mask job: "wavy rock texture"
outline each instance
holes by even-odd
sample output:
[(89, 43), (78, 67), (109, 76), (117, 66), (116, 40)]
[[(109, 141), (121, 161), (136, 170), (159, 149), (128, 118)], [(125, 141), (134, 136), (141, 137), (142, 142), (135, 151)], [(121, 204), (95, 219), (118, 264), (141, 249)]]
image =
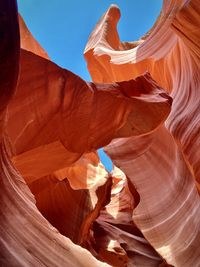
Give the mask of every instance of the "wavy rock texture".
[(110, 175), (107, 172), (104, 167), (99, 161), (97, 154), (93, 152), (85, 154), (71, 166), (44, 177), (40, 178), (31, 183), (28, 178), (25, 178), (29, 187), (36, 198), (36, 205), (45, 218), (54, 226), (58, 229), (60, 233), (70, 238), (72, 241), (85, 247), (90, 247), (90, 232), (92, 223), (97, 217), (103, 205), (105, 205), (109, 199), (110, 188), (112, 183)]
[(156, 250), (168, 263), (178, 267), (200, 266), (200, 252), (199, 248), (200, 236), (200, 206), (198, 193), (200, 160), (199, 152), (200, 144), (200, 115), (199, 85), (200, 27), (200, 11), (199, 0), (190, 1), (164, 1), (162, 11), (158, 20), (150, 32), (140, 40), (132, 43), (120, 42), (116, 27), (120, 16), (120, 10), (115, 6), (111, 6), (99, 22), (90, 37), (85, 50), (85, 56), (92, 79), (97, 82), (110, 82), (128, 80), (149, 71), (154, 79), (171, 94), (173, 101), (172, 110), (164, 126), (160, 127), (153, 133), (144, 136), (115, 139), (104, 149), (114, 162), (129, 178), (141, 198), (139, 203), (132, 213), (132, 219), (144, 236)]
[[(95, 246), (95, 237), (93, 223), (97, 218), (102, 208), (109, 202), (111, 187), (111, 177), (101, 164), (94, 150), (109, 143), (112, 139), (133, 136), (143, 135), (156, 129), (166, 118), (170, 111), (171, 99), (161, 87), (147, 74), (134, 80), (106, 84), (92, 83), (87, 83), (74, 74), (61, 68), (50, 61), (47, 54), (33, 37), (20, 16), (21, 52), (19, 45), (19, 34), (17, 10), (15, 1), (8, 0), (1, 2), (1, 30), (4, 40), (1, 45), (1, 80), (0, 89), (1, 117), (0, 124), (1, 128), (0, 165), (1, 175), (0, 198), (1, 203), (0, 210), (0, 261), (2, 266), (111, 266), (94, 258), (98, 256)], [(72, 241), (88, 248), (88, 250), (76, 245)], [(19, 64), (21, 70), (18, 76)]]
[(1, 31), (4, 42), (1, 43), (1, 81), (0, 86), (1, 122), (0, 167), (0, 221), (0, 262), (2, 266), (94, 266), (109, 266), (96, 260), (87, 250), (75, 245), (67, 238), (63, 236), (42, 217), (35, 205), (35, 201), (23, 179), (16, 171), (13, 167), (8, 157), (4, 144), (6, 137), (3, 130), (6, 123), (5, 116), (6, 106), (12, 96), (15, 89), (17, 79), (19, 64), (19, 35), (17, 10), (15, 1), (8, 0), (0, 2), (1, 14)]
[[(196, 267), (200, 266), (200, 253), (199, 246), (200, 236), (199, 173), (200, 159), (198, 151), (200, 145), (199, 134), (199, 59), (200, 53), (199, 40), (200, 8), (197, 0), (185, 1), (164, 1), (161, 15), (149, 33), (140, 40), (132, 43), (120, 42), (116, 27), (120, 16), (120, 10), (112, 5), (99, 22), (90, 37), (85, 50), (85, 57), (94, 83), (86, 82), (79, 77), (51, 62), (47, 54), (31, 34), (20, 16), (18, 21), (17, 9), (15, 1), (1, 1), (0, 25), (3, 41), (0, 46), (1, 61), (0, 94), (0, 215), (0, 262), (2, 266), (76, 266), (152, 267), (161, 266)], [(100, 162), (95, 150), (103, 146), (116, 166), (112, 173), (108, 173)]]
[(132, 212), (139, 202), (139, 196), (130, 183), (128, 186), (128, 180), (122, 171), (115, 166), (112, 173), (113, 183), (111, 194), (111, 201), (101, 210), (100, 215), (96, 221), (94, 230), (97, 249), (96, 249), (99, 253), (99, 258), (108, 261), (111, 265), (118, 266), (158, 266), (163, 261), (160, 257), (145, 239), (140, 231), (133, 222), (132, 217)]

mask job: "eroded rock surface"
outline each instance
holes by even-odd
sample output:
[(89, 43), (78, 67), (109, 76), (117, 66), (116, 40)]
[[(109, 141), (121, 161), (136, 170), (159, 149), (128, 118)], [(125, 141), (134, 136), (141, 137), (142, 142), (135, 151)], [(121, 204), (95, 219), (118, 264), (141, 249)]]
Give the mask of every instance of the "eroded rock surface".
[(193, 1), (164, 1), (162, 11), (158, 20), (150, 32), (143, 38), (137, 42), (129, 43), (121, 43), (117, 31), (117, 23), (120, 17), (120, 10), (115, 6), (111, 6), (101, 19), (91, 35), (85, 50), (85, 55), (90, 73), (94, 81), (102, 82), (109, 82), (127, 80), (149, 71), (154, 79), (169, 92), (173, 99), (172, 111), (164, 124), (155, 131), (145, 136), (132, 137), (124, 139), (115, 139), (104, 149), (113, 161), (128, 177), (140, 196), (139, 205), (133, 210), (132, 217), (133, 221), (141, 231), (145, 237), (162, 257), (170, 264), (177, 266), (200, 266), (200, 251), (198, 246), (200, 239), (200, 210), (198, 188), (199, 190), (199, 162), (200, 158), (198, 152), (200, 144), (199, 103), (199, 55), (199, 43), (200, 11), (198, 1)]
[[(71, 72), (58, 66), (52, 62), (45, 51), (30, 33), (23, 20), (18, 14), (15, 1), (7, 0), (1, 2), (0, 27), (4, 39), (0, 46), (0, 70), (0, 182), (0, 264), (5, 267), (36, 266), (72, 266), (157, 267), (161, 266), (200, 267), (200, 229), (199, 178), (200, 160), (198, 151), (200, 146), (199, 73), (200, 6), (197, 0), (185, 1), (164, 1), (162, 11), (156, 23), (146, 36), (135, 42), (121, 42), (117, 30), (117, 23), (120, 17), (120, 12), (117, 6), (112, 5), (100, 20), (89, 38), (85, 51), (85, 56), (93, 82), (87, 82)], [(103, 146), (115, 165), (113, 170), (110, 174), (101, 163), (96, 150)]]

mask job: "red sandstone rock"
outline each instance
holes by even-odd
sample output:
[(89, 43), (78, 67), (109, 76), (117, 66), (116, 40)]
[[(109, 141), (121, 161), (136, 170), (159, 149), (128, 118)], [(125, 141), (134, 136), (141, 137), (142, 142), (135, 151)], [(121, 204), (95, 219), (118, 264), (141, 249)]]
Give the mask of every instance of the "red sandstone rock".
[(0, 154), (0, 218), (0, 261), (1, 265), (6, 267), (15, 266), (90, 266), (109, 266), (98, 261), (86, 250), (74, 244), (67, 238), (61, 235), (40, 213), (36, 207), (34, 198), (21, 176), (14, 168), (8, 156), (5, 146), (6, 135), (5, 126), (7, 122), (5, 113), (7, 105), (15, 89), (17, 79), (19, 63), (19, 35), (17, 10), (15, 1), (8, 0), (0, 2), (1, 14), (1, 22), (0, 27), (4, 42), (1, 43), (1, 62), (0, 66), (1, 70), (0, 91), (0, 103), (1, 107), (0, 112), (1, 133)]
[[(106, 85), (88, 83), (72, 73), (57, 66), (50, 61), (21, 49), (21, 67), (20, 78), (15, 96), (9, 105), (8, 110), (8, 121), (6, 129), (8, 135), (10, 155), (19, 171), (25, 176), (33, 180), (50, 174), (65, 167), (70, 165), (80, 158), (83, 152), (91, 151), (109, 143), (115, 137), (120, 137), (144, 134), (158, 127), (166, 117), (170, 110), (171, 99), (167, 95), (151, 78), (149, 74), (139, 77), (135, 80)], [(150, 120), (153, 115), (154, 120)], [(147, 115), (142, 115), (147, 112)]]
[(157, 266), (163, 261), (160, 257), (146, 240), (138, 228), (137, 228), (132, 219), (132, 213), (134, 208), (136, 208), (140, 200), (139, 196), (132, 186), (129, 183), (126, 177), (122, 171), (115, 166), (112, 173), (113, 183), (111, 194), (111, 201), (101, 210), (99, 218), (96, 220), (95, 229), (95, 236), (97, 249), (99, 253), (99, 258), (104, 260), (114, 266), (127, 266), (126, 264), (134, 266)]
[(139, 205), (133, 210), (132, 219), (145, 237), (157, 251), (168, 263), (178, 267), (200, 266), (200, 252), (199, 248), (200, 234), (200, 207), (198, 191), (199, 187), (199, 177), (200, 159), (198, 151), (200, 145), (199, 106), (199, 64), (200, 12), (198, 0), (191, 1), (164, 1), (161, 15), (152, 30), (143, 38), (137, 42), (129, 43), (121, 43), (116, 28), (120, 15), (119, 9), (115, 6), (111, 7), (102, 18), (91, 35), (85, 50), (85, 55), (90, 73), (94, 81), (112, 82), (128, 80), (149, 71), (154, 79), (171, 93), (173, 100), (172, 110), (164, 126), (157, 129), (154, 133), (141, 137), (132, 137), (125, 139), (115, 139), (104, 149), (117, 166), (122, 169), (136, 189), (140, 197)]
[[(149, 74), (130, 81), (110, 84), (99, 84), (87, 83), (72, 73), (57, 66), (50, 61), (25, 50), (21, 50), (21, 72), (15, 96), (8, 106), (8, 121), (6, 126), (7, 138), (7, 147), (13, 162), (25, 179), (36, 199), (37, 206), (45, 218), (63, 234), (75, 242), (83, 245), (93, 250), (90, 240), (90, 230), (93, 222), (97, 217), (101, 208), (108, 201), (109, 185), (108, 176), (96, 160), (97, 166), (91, 177), (89, 171), (92, 166), (90, 162), (84, 162), (84, 158), (88, 157), (81, 153), (93, 150), (109, 143), (113, 137), (124, 137), (136, 135), (143, 135), (159, 126), (166, 118), (170, 110), (171, 99), (151, 78)], [(72, 184), (71, 173), (76, 182), (80, 192), (75, 191), (69, 186)], [(85, 187), (80, 183), (80, 179), (87, 181)], [(65, 204), (70, 202), (69, 211), (65, 208)], [(92, 177), (91, 185), (87, 184)], [(83, 167), (87, 171), (84, 176)], [(69, 185), (67, 179), (71, 180)], [(77, 205), (81, 200), (81, 205)]]
[(58, 229), (60, 233), (70, 238), (75, 243), (86, 247), (90, 246), (90, 231), (93, 221), (97, 218), (102, 207), (109, 201), (109, 197), (112, 181), (110, 175), (99, 161), (97, 154), (93, 152), (85, 154), (77, 161), (69, 167), (58, 171), (53, 174), (40, 178), (30, 183), (28, 177), (25, 178), (29, 187), (36, 198), (36, 204), (38, 208), (43, 215), (52, 225)]
[(46, 52), (35, 39), (31, 33), (28, 29), (22, 17), (19, 14), (19, 19), (20, 37), (20, 42), (21, 48), (34, 53), (35, 54), (44, 58), (49, 59), (49, 57), (47, 53)]
[[(16, 6), (12, 0), (0, 3), (4, 15), (0, 26), (3, 33), (5, 42), (1, 46), (0, 113), (0, 128), (1, 134), (0, 159), (1, 183), (0, 190), (1, 212), (0, 227), (0, 261), (3, 266), (88, 266), (143, 267), (165, 266), (198, 267), (200, 261), (199, 240), (200, 211), (198, 190), (199, 174), (199, 106), (198, 90), (199, 78), (199, 6), (197, 0), (187, 1), (164, 1), (162, 13), (150, 32), (139, 41), (131, 43), (121, 43), (116, 28), (120, 15), (119, 9), (113, 5), (104, 15), (91, 35), (85, 50), (85, 55), (94, 83), (85, 82), (81, 78), (51, 62), (47, 54), (30, 33), (21, 17), (19, 17), (21, 45), (20, 72), (16, 89), (19, 64), (19, 33)], [(109, 174), (101, 164), (95, 150), (103, 146), (117, 167)], [(172, 99), (174, 99), (170, 115)], [(162, 87), (167, 89), (169, 96)]]

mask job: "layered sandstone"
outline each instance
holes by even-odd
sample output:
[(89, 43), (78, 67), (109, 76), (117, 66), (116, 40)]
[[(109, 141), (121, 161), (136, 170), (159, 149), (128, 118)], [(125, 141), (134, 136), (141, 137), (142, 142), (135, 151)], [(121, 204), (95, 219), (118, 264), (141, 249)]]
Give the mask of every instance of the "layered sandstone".
[[(58, 66), (52, 62), (45, 51), (30, 33), (23, 20), (18, 14), (15, 1), (5, 0), (0, 5), (2, 12), (0, 26), (3, 38), (1, 45), (0, 114), (0, 202), (0, 262), (2, 266), (10, 267), (19, 266), (74, 266), (156, 267), (161, 266), (196, 267), (200, 266), (200, 228), (199, 179), (200, 159), (198, 151), (200, 145), (199, 102), (199, 40), (200, 8), (197, 0), (185, 1), (164, 1), (162, 11), (156, 23), (146, 36), (135, 42), (121, 42), (117, 30), (117, 23), (120, 17), (120, 12), (117, 6), (111, 6), (101, 19), (90, 36), (84, 53), (93, 82), (87, 82), (71, 72)], [(100, 162), (96, 150), (103, 146), (115, 165), (110, 174)]]
[(154, 79), (169, 92), (173, 99), (173, 103), (171, 112), (165, 123), (155, 131), (144, 136), (115, 139), (104, 149), (113, 161), (129, 178), (131, 183), (135, 188), (140, 197), (140, 201), (132, 213), (132, 220), (155, 249), (168, 263), (174, 266), (200, 266), (200, 252), (198, 246), (200, 239), (200, 207), (198, 190), (199, 186), (199, 148), (200, 144), (199, 87), (199, 65), (200, 11), (198, 1), (192, 1), (164, 1), (161, 14), (151, 31), (139, 41), (131, 43), (121, 42), (117, 30), (117, 23), (120, 17), (120, 10), (115, 6), (111, 6), (101, 19), (91, 35), (85, 50), (85, 56), (92, 79), (99, 82), (109, 82), (127, 80), (149, 71)]

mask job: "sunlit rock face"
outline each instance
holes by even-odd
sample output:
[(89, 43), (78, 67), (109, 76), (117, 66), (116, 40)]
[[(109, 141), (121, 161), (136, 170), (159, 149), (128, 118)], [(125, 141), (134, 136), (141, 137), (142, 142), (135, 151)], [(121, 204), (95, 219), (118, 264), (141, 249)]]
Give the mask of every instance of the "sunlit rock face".
[(117, 166), (129, 177), (131, 183), (135, 188), (140, 197), (140, 201), (132, 213), (132, 220), (155, 249), (168, 263), (177, 266), (200, 266), (200, 252), (199, 248), (200, 234), (200, 209), (198, 192), (200, 175), (200, 159), (199, 155), (200, 141), (200, 131), (199, 68), (200, 10), (199, 1), (164, 1), (162, 11), (158, 20), (150, 32), (138, 42), (128, 43), (121, 43), (116, 28), (120, 15), (120, 11), (116, 6), (112, 6), (101, 19), (91, 35), (85, 50), (85, 56), (92, 79), (99, 82), (109, 82), (127, 80), (149, 71), (154, 79), (169, 92), (173, 99), (172, 111), (164, 124), (153, 132), (144, 136), (115, 139), (104, 149)]
[[(34, 38), (17, 12), (16, 1), (2, 0), (0, 6), (4, 15), (0, 26), (3, 38), (0, 48), (1, 57), (0, 96), (0, 236), (0, 264), (6, 267), (46, 266), (95, 267), (99, 266), (130, 267), (156, 267), (161, 266), (196, 267), (200, 266), (200, 243), (199, 166), (200, 127), (199, 120), (199, 41), (200, 7), (198, 1), (164, 1), (162, 12), (154, 26), (144, 38), (134, 43), (121, 43), (116, 29), (120, 14), (118, 7), (112, 5), (101, 19), (90, 36), (85, 51), (85, 56), (93, 82), (87, 82), (71, 72), (60, 67), (51, 61), (46, 52)], [(100, 161), (96, 149), (103, 147), (114, 163), (112, 173), (107, 171)]]

